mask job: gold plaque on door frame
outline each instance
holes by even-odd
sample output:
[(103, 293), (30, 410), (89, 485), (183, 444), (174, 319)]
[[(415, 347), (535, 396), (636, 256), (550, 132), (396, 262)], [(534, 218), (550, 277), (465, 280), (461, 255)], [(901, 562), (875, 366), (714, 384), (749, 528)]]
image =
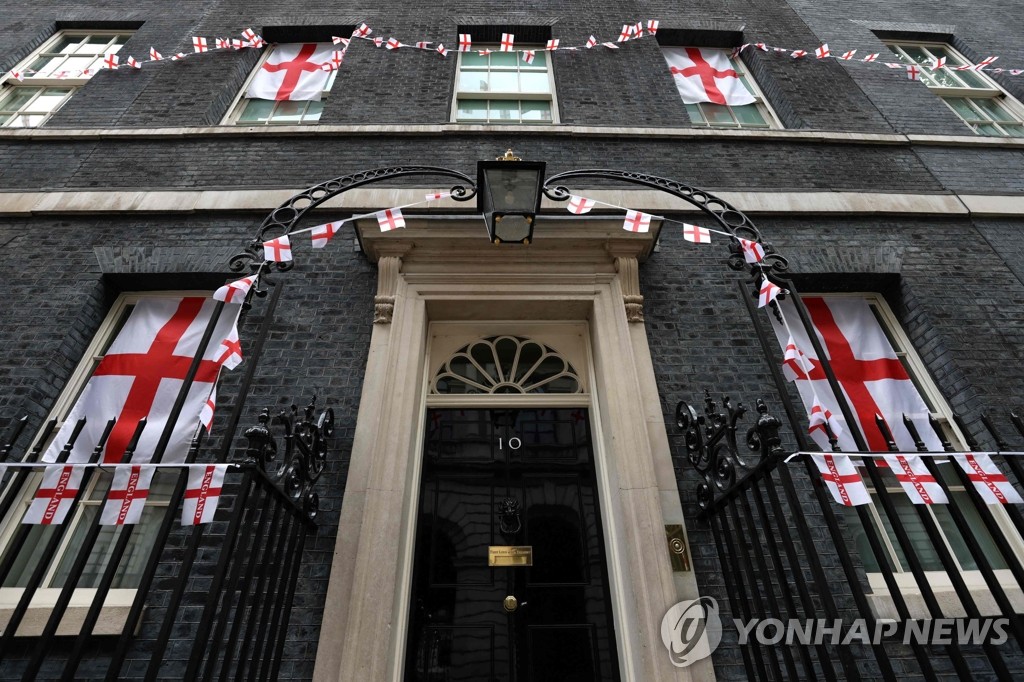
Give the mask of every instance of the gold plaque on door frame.
[(491, 567), (508, 567), (533, 566), (533, 557), (532, 546), (489, 546), (488, 551), (488, 565)]

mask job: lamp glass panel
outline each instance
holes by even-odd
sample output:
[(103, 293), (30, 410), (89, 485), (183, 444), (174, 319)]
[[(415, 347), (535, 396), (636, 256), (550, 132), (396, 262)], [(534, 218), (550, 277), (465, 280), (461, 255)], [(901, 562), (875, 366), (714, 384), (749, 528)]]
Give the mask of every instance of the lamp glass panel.
[(540, 177), (538, 169), (511, 169), (489, 168), (484, 171), (488, 186), (492, 199), (493, 210), (497, 212), (514, 212), (532, 213), (536, 211)]

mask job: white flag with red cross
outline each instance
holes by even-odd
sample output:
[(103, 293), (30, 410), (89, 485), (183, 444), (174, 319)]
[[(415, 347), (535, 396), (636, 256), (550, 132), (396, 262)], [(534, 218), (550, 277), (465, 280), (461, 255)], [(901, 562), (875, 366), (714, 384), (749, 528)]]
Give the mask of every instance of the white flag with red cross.
[(470, 34), (459, 34), (459, 44), (458, 51), (462, 52), (466, 52), (471, 51), (472, 47), (472, 38)]
[(645, 233), (649, 231), (652, 216), (643, 212), (628, 210), (623, 225), (623, 229), (629, 231), (634, 232)]
[(566, 209), (571, 213), (579, 215), (585, 214), (591, 211), (594, 207), (596, 202), (595, 201), (581, 196), (571, 195)]
[(685, 240), (692, 243), (701, 244), (711, 243), (710, 231), (706, 228), (695, 225), (683, 223), (683, 235)]
[(514, 34), (507, 33), (503, 33), (501, 39), (499, 48), (501, 52), (510, 52), (514, 50), (514, 40), (515, 38)]
[(236, 322), (225, 339), (222, 340), (215, 361), (229, 370), (232, 370), (242, 363), (243, 359), (241, 344)]
[(226, 284), (216, 290), (213, 295), (214, 300), (223, 301), (227, 303), (242, 303), (256, 280), (256, 276), (252, 275)]
[(393, 208), (380, 211), (375, 214), (382, 232), (406, 227), (405, 220), (401, 210), (397, 208)]
[(105, 502), (101, 512), (100, 525), (132, 525), (140, 522), (156, 469), (150, 466), (133, 465), (129, 467), (117, 467)]
[(199, 53), (207, 52), (209, 48), (208, 47), (208, 42), (207, 38), (203, 37), (193, 37), (192, 40), (193, 44), (194, 52)]
[(316, 226), (311, 229), (311, 234), (312, 248), (324, 248), (328, 243), (340, 230), (343, 222), (337, 221)]
[(941, 485), (930, 472), (920, 456), (913, 454), (892, 454), (883, 455), (883, 459), (892, 473), (900, 483), (904, 491), (914, 504), (948, 504), (948, 499)]
[(783, 373), (787, 380), (792, 381), (796, 381), (798, 377), (802, 377), (812, 366), (807, 356), (797, 346), (791, 335), (784, 348), (783, 365)]
[(200, 466), (193, 466), (189, 468), (189, 475), (182, 510), (182, 525), (193, 525), (211, 522), (214, 518), (221, 494), (228, 464), (211, 464)]
[(834, 454), (813, 454), (809, 456), (817, 467), (826, 486), (837, 503), (847, 506), (856, 506), (871, 503), (870, 495), (863, 481), (848, 455)]
[(827, 441), (830, 429), (833, 437), (837, 438), (842, 434), (843, 430), (831, 411), (823, 407), (815, 397), (809, 415), (809, 423), (808, 434), (812, 435), (817, 431), (821, 431)]
[(272, 100), (319, 101), (330, 77), (330, 72), (323, 68), (324, 64), (331, 64), (334, 50), (332, 43), (288, 43), (276, 46), (252, 79), (245, 96), (251, 98)]
[(292, 260), (292, 254), (289, 237), (285, 235), (263, 243), (265, 260), (275, 262), (284, 262)]
[(208, 434), (211, 430), (216, 406), (216, 388), (215, 386), (203, 407), (200, 416), (200, 423), (207, 432)]
[(760, 243), (742, 238), (738, 238), (745, 261), (750, 264), (754, 264), (763, 261), (765, 254), (764, 247)]
[[(217, 303), (209, 298), (188, 297), (184, 298), (146, 298), (136, 304), (118, 335), (100, 361), (56, 437), (42, 457), (45, 462), (55, 461), (78, 420), (83, 417), (88, 420), (67, 461), (78, 463), (88, 461), (110, 418), (118, 419), (103, 449), (102, 462), (120, 462), (140, 420), (147, 419), (132, 462), (148, 462), (152, 456)], [(190, 387), (162, 458), (164, 462), (182, 462), (189, 449), (201, 409), (215, 382), (221, 366), (217, 360), (222, 352), (222, 343), (231, 333), (240, 312), (240, 305), (225, 304)]]
[(430, 201), (435, 201), (444, 199), (452, 197), (452, 192), (436, 192), (429, 194), (425, 195), (425, 200), (429, 202)]
[[(842, 392), (871, 451), (888, 451), (888, 444), (876, 425), (875, 415), (880, 415), (886, 423), (901, 450), (911, 452), (916, 449), (915, 441), (903, 423), (904, 413), (910, 418), (929, 450), (942, 451), (942, 445), (928, 422), (929, 409), (893, 348), (868, 301), (862, 298), (838, 296), (803, 296), (802, 300), (814, 325), (814, 334), (825, 352)], [(821, 362), (792, 302), (783, 300), (779, 304), (789, 324), (789, 330), (770, 315), (780, 345), (794, 344), (803, 354), (803, 363), (788, 363), (808, 415), (813, 407), (815, 395), (819, 397), (823, 407), (834, 414), (829, 424), (844, 427), (839, 435), (839, 447), (846, 452), (859, 450), (837, 399), (832, 392)], [(831, 446), (820, 430), (811, 435), (824, 450)]]
[(690, 104), (706, 102), (715, 104), (736, 106), (754, 103), (756, 99), (748, 90), (733, 67), (725, 51), (720, 49), (672, 47), (661, 50), (674, 77), (678, 92), (684, 103)]
[(1022, 504), (1024, 501), (989, 455), (980, 453), (953, 454), (954, 459), (972, 482), (976, 490), (986, 504)]
[(63, 523), (71, 509), (82, 484), (85, 467), (69, 466), (55, 466), (47, 468), (22, 521), (23, 524), (57, 525)]
[(765, 278), (762, 282), (759, 292), (758, 303), (758, 307), (761, 308), (776, 300), (782, 289)]

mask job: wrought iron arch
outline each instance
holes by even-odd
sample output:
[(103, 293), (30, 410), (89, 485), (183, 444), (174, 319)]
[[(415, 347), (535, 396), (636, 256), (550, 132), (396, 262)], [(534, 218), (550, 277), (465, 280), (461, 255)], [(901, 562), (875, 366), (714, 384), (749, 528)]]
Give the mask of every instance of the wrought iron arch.
[[(571, 195), (570, 190), (561, 183), (568, 179), (583, 178), (610, 179), (644, 186), (659, 190), (681, 199), (694, 206), (712, 218), (735, 238), (743, 238), (758, 242), (765, 248), (766, 257), (757, 267), (762, 273), (782, 273), (789, 269), (788, 260), (777, 252), (771, 243), (764, 241), (759, 230), (745, 214), (724, 200), (704, 190), (674, 180), (637, 172), (609, 169), (578, 169), (557, 174), (547, 179), (543, 187), (544, 194), (554, 201), (567, 201)], [(743, 270), (746, 266), (738, 241), (734, 240), (728, 266), (735, 270)]]
[[(267, 265), (262, 257), (262, 244), (271, 233), (286, 234), (294, 229), (308, 212), (334, 197), (348, 191), (365, 185), (405, 176), (427, 175), (452, 177), (461, 182), (451, 188), (451, 198), (457, 201), (468, 201), (476, 197), (476, 184), (471, 177), (458, 171), (439, 167), (414, 165), (387, 167), (361, 171), (329, 180), (313, 186), (293, 196), (272, 211), (264, 220), (256, 234), (244, 251), (232, 257), (229, 264), (233, 271), (239, 272), (248, 267), (254, 272)], [(278, 270), (284, 271), (293, 268), (292, 261), (275, 264)]]

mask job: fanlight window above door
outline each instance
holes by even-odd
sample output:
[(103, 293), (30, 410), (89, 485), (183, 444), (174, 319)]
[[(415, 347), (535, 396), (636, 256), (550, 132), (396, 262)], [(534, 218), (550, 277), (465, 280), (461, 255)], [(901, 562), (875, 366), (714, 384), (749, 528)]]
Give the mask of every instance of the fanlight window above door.
[(578, 373), (571, 364), (551, 348), (530, 339), (505, 335), (484, 338), (467, 345), (456, 352), (443, 365), (433, 379), (430, 390), (431, 394), (574, 394), (583, 392)]

